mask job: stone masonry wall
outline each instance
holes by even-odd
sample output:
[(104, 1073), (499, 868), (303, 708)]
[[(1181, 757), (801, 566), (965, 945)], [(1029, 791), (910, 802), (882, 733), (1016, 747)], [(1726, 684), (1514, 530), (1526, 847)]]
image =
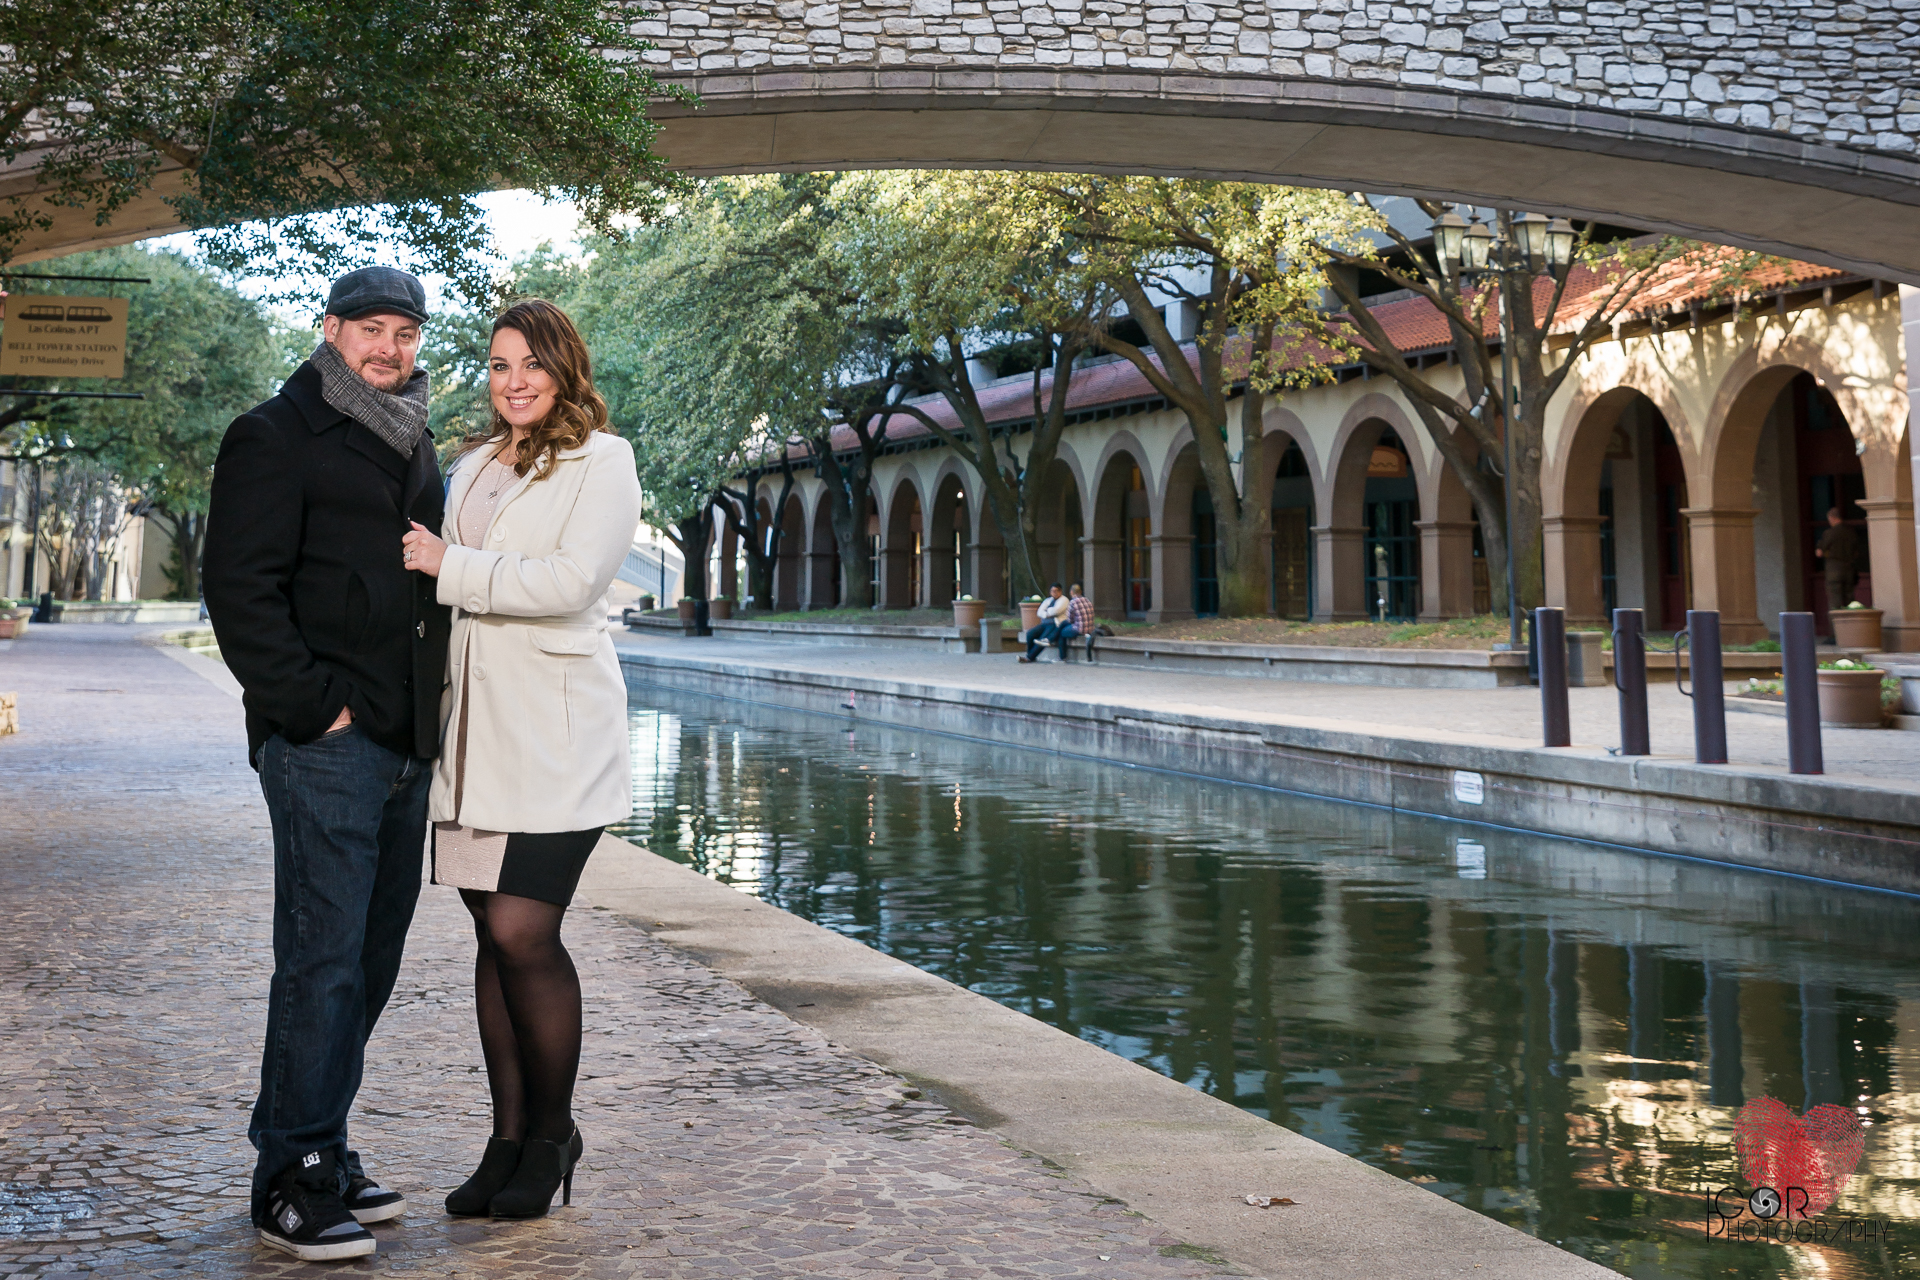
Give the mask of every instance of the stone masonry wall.
[(1682, 0), (1565, 0), (1557, 5), (1458, 0), (1406, 5), (1347, 0), (1247, 0), (1243, 3), (1164, 4), (1137, 0), (846, 0), (691, 4), (668, 0), (630, 25), (656, 47), (644, 56), (666, 73), (864, 66), (971, 66), (1180, 70), (1369, 81), (1443, 88), (1715, 121), (1849, 146), (1910, 153), (1920, 147), (1920, 5), (1908, 0), (1839, 4), (1809, 0), (1741, 5)]

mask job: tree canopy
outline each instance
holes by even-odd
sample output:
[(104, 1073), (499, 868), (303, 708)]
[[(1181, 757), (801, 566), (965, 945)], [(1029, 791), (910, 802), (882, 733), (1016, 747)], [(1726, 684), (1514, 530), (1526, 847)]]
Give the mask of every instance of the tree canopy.
[(89, 211), (102, 226), (137, 197), (161, 193), (186, 226), (208, 229), (204, 242), (215, 265), (237, 271), (269, 265), (278, 273), (335, 274), (397, 239), (426, 269), (447, 274), (474, 300), (488, 296), (487, 233), (472, 192), (523, 187), (577, 203), (588, 226), (608, 234), (622, 215), (653, 213), (674, 180), (651, 148), (656, 129), (644, 115), (648, 99), (667, 94), (636, 56), (644, 47), (600, 0), (297, 0), (266, 6), (235, 0), (101, 0), (87, 4), (0, 5), (1, 162), (35, 167), (41, 189), (0, 199), (0, 264), (60, 209)]

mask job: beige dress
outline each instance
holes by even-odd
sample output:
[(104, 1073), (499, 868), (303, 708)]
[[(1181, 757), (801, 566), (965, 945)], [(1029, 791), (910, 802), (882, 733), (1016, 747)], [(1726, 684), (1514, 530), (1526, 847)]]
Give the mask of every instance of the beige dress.
[[(456, 822), (436, 822), (432, 880), (437, 885), (491, 891), (498, 885), (506, 854), (507, 833), (477, 830)], [(517, 478), (511, 464), (500, 460), (507, 452), (504, 448), (477, 475), (456, 516), (462, 542), (469, 546), (480, 546), (501, 495)], [(463, 714), (454, 730), (454, 741), (445, 746), (456, 753), (456, 776), (462, 776), (466, 746), (466, 718)]]

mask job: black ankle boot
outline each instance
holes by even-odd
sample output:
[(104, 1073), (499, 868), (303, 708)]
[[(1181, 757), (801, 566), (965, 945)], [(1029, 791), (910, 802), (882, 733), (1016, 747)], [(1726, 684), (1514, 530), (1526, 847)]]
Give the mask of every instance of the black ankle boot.
[(523, 1143), (490, 1136), (481, 1163), (472, 1175), (459, 1187), (446, 1197), (445, 1205), (448, 1213), (457, 1216), (482, 1216), (488, 1214), (490, 1203), (495, 1195), (510, 1182), (521, 1161)]
[(576, 1128), (566, 1144), (529, 1138), (523, 1145), (520, 1162), (508, 1184), (492, 1198), (489, 1211), (494, 1218), (535, 1218), (548, 1214), (555, 1190), (563, 1191), (563, 1205), (570, 1204), (573, 1170), (583, 1151), (583, 1143)]

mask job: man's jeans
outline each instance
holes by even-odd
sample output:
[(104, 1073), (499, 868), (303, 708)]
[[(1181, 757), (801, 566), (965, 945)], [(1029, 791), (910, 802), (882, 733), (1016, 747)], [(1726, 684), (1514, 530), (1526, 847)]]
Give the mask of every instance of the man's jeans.
[(1061, 649), (1064, 658), (1066, 646), (1080, 632), (1071, 622), (1049, 621), (1029, 632), (1029, 641), (1027, 653), (1029, 662), (1036, 661), (1046, 645), (1050, 643), (1057, 644)]
[(260, 1154), (253, 1178), (253, 1216), (264, 1221), (267, 1184), (279, 1171), (308, 1153), (331, 1146), (343, 1171), (347, 1163), (347, 1115), (362, 1079), (364, 1046), (393, 988), (420, 887), (431, 771), (428, 762), (382, 748), (353, 725), (297, 747), (274, 735), (262, 747), (259, 772), (273, 830), (275, 855), (274, 960), (260, 1088), (248, 1135)]

